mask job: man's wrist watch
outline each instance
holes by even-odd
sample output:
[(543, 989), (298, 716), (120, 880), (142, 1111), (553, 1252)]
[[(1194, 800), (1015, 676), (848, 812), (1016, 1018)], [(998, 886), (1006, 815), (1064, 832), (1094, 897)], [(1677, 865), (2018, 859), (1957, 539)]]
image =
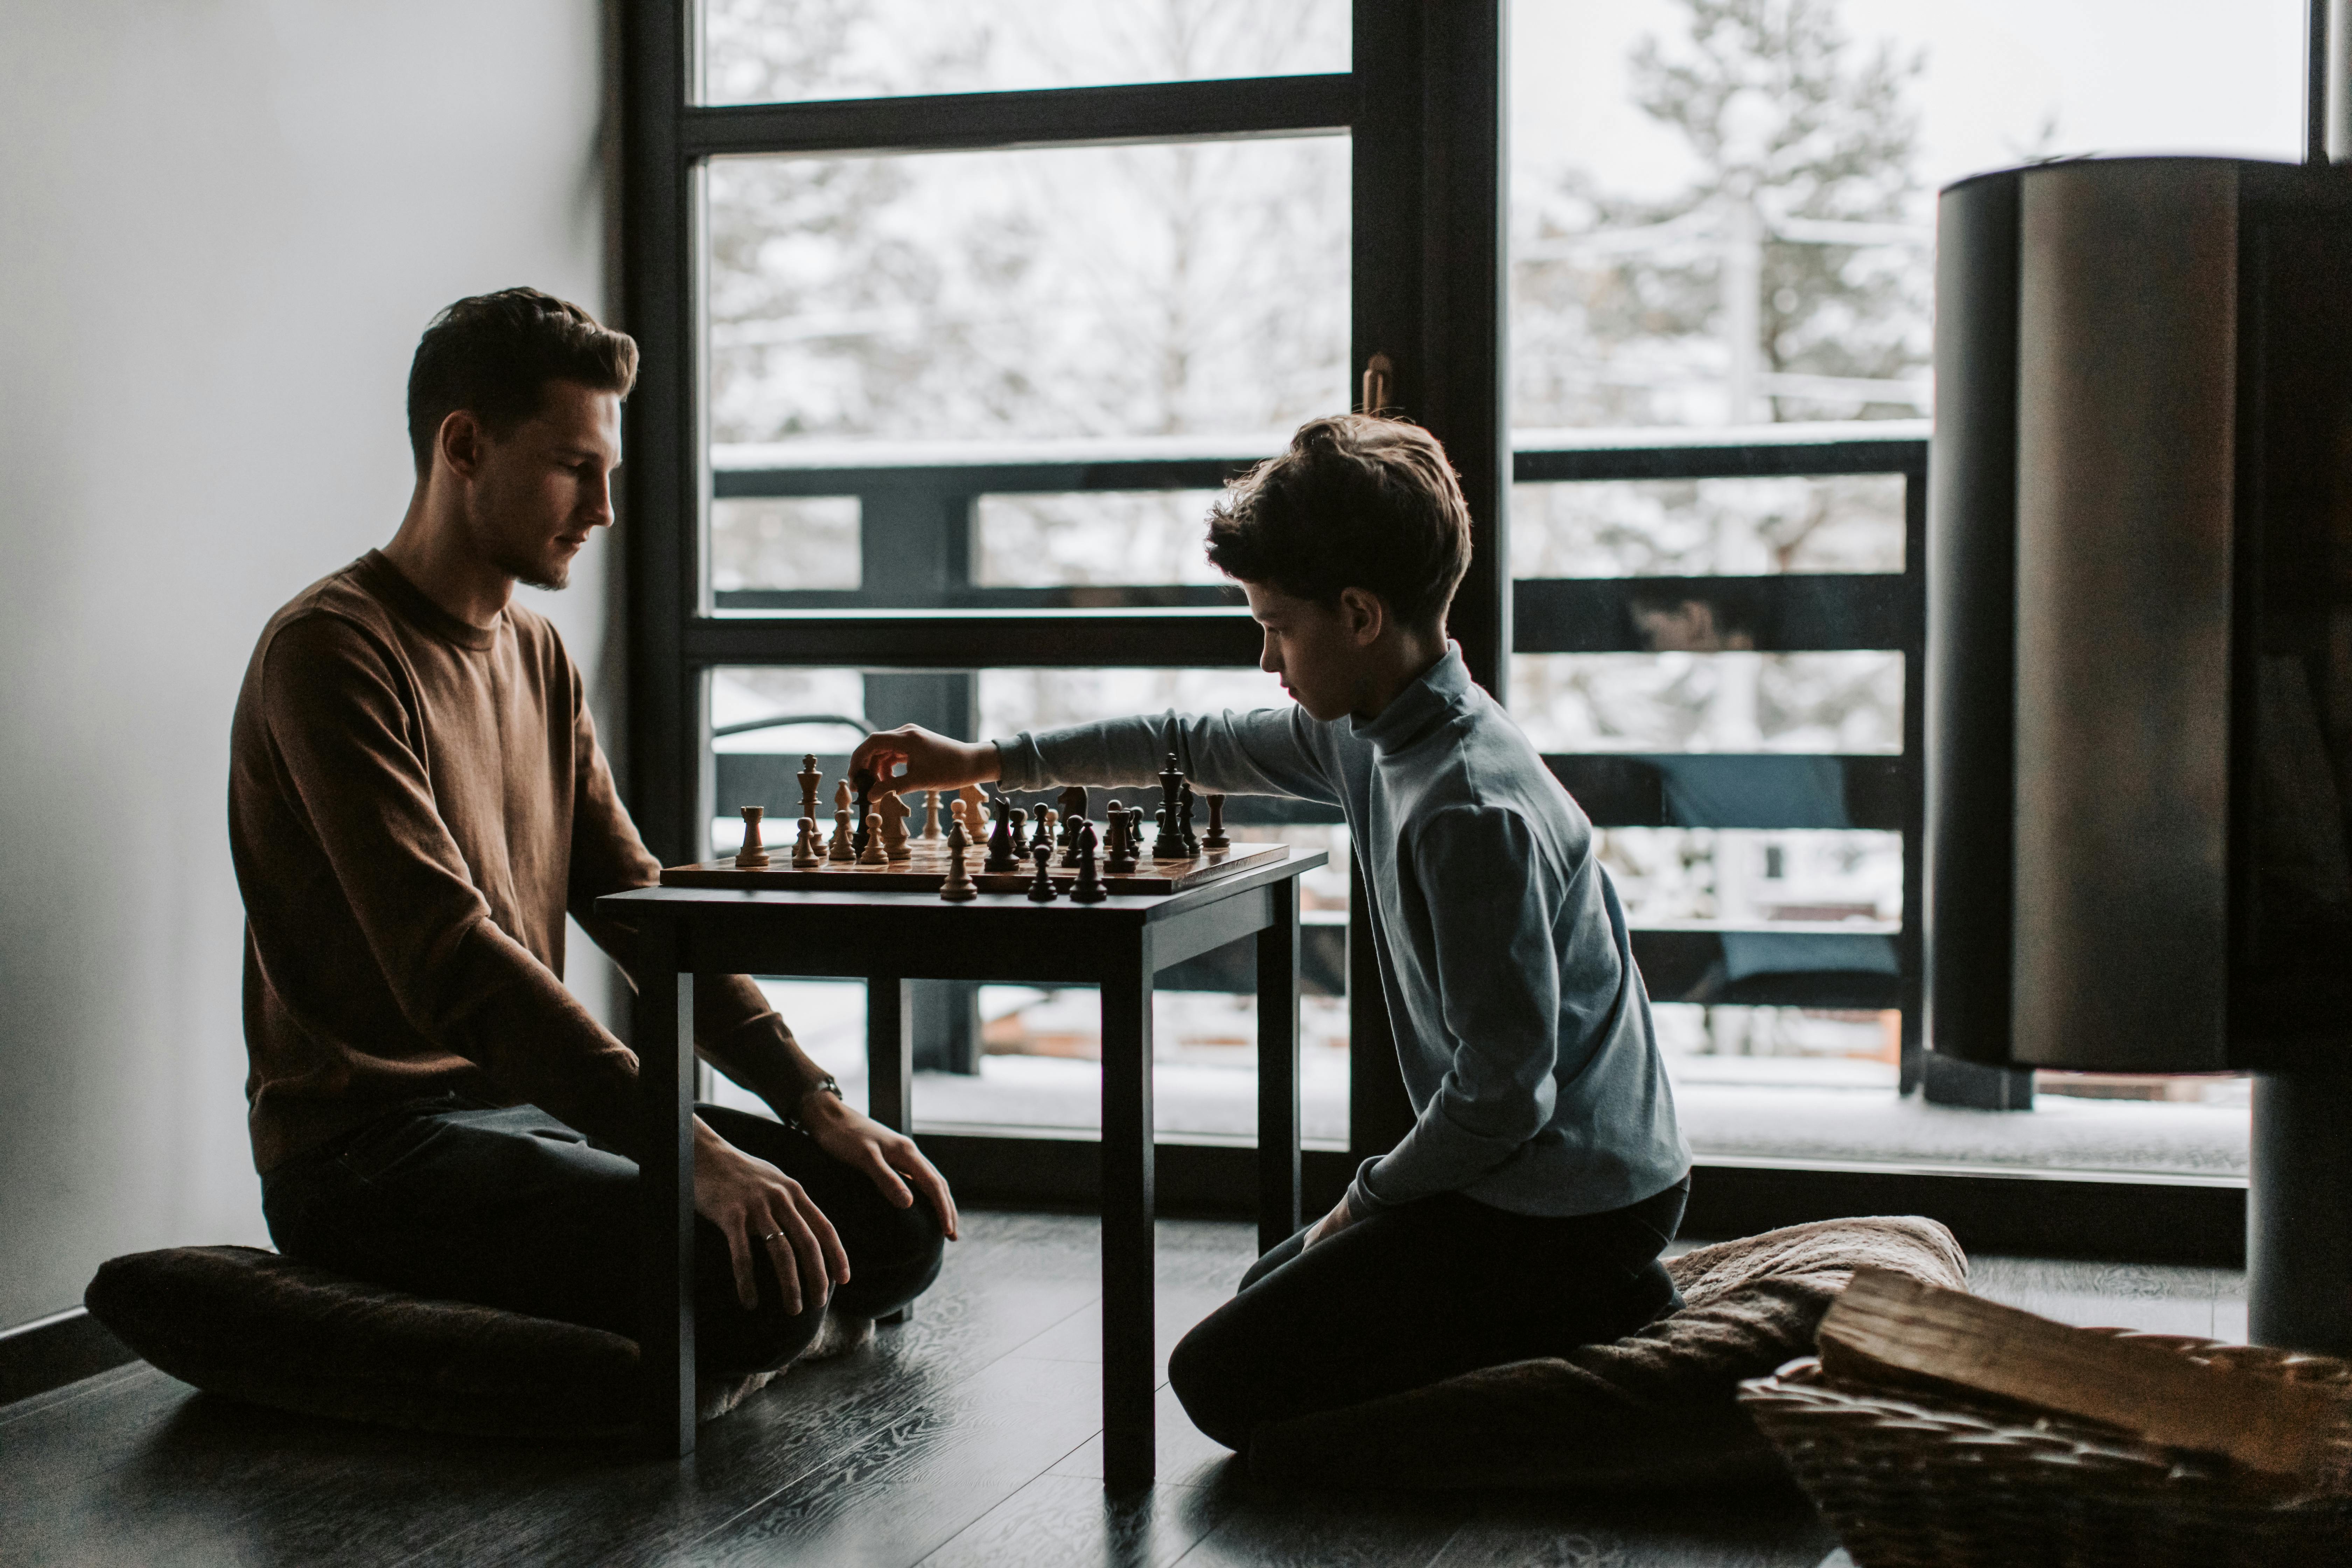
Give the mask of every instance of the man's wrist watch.
[(828, 1093), (838, 1101), (844, 1099), (838, 1081), (832, 1074), (826, 1072), (793, 1100), (791, 1111), (784, 1118), (785, 1125), (796, 1131), (807, 1131), (801, 1110), (809, 1097), (820, 1092)]

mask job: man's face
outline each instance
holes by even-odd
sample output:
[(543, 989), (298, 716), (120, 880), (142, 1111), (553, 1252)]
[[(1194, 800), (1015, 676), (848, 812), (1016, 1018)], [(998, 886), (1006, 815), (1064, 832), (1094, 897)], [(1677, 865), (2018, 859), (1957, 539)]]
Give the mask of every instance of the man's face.
[(559, 379), (546, 384), (541, 410), (501, 437), (481, 434), (475, 449), (478, 456), (466, 490), (466, 513), (470, 533), (486, 560), (507, 574), (531, 586), (553, 590), (566, 586), (572, 560), (594, 530), (613, 524), (610, 477), (621, 460), (618, 395)]
[(1278, 676), (1286, 689), (1315, 720), (1329, 721), (1355, 710), (1364, 685), (1361, 649), (1367, 640), (1349, 601), (1328, 607), (1264, 584), (1243, 583), (1252, 614), (1265, 633), (1261, 668)]

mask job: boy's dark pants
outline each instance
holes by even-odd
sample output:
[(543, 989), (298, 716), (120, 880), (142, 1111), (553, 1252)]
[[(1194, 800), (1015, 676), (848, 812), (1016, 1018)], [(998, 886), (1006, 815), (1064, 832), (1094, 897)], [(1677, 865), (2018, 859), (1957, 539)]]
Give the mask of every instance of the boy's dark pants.
[[(639, 1314), (637, 1165), (530, 1105), (495, 1109), (453, 1095), (418, 1101), (264, 1175), (264, 1209), (273, 1240), (286, 1256), (422, 1296), (473, 1302), (635, 1336)], [(798, 1180), (837, 1229), (851, 1263), (852, 1279), (834, 1291), (833, 1305), (844, 1314), (880, 1317), (906, 1304), (929, 1285), (940, 1270), (943, 1241), (934, 1215), (921, 1201), (903, 1211), (886, 1201), (868, 1176), (833, 1161), (809, 1137), (766, 1118), (705, 1104), (696, 1110), (721, 1138)], [(755, 1249), (759, 1306), (747, 1312), (737, 1301), (728, 1248), (717, 1226), (696, 1215), (696, 1334), (698, 1363), (711, 1371), (743, 1372), (780, 1366), (811, 1343), (825, 1315), (816, 1309), (785, 1314), (768, 1247)]]
[(1675, 1305), (1676, 1293), (1658, 1257), (1676, 1233), (1690, 1188), (1687, 1178), (1655, 1196), (1613, 1212), (1563, 1218), (1517, 1215), (1452, 1193), (1380, 1211), (1303, 1252), (1304, 1230), (1265, 1255), (1244, 1275), (1238, 1294), (1195, 1327), (1177, 1346), (1169, 1363), (1171, 1384), (1197, 1427), (1230, 1448), (1244, 1448), (1255, 1426), (1413, 1388), (1478, 1368), (1546, 1356), (1618, 1338), (1652, 1321)]

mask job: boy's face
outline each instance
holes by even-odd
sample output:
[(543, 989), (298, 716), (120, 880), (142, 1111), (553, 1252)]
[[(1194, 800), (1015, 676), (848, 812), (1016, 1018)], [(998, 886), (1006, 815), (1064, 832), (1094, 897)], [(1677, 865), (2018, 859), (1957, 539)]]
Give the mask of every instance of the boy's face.
[(1265, 631), (1261, 668), (1279, 678), (1286, 689), (1315, 720), (1328, 721), (1356, 711), (1363, 697), (1368, 674), (1366, 652), (1379, 637), (1383, 619), (1379, 600), (1359, 589), (1343, 590), (1339, 603), (1330, 607), (1288, 595), (1268, 585), (1244, 582), (1243, 585), (1254, 617)]

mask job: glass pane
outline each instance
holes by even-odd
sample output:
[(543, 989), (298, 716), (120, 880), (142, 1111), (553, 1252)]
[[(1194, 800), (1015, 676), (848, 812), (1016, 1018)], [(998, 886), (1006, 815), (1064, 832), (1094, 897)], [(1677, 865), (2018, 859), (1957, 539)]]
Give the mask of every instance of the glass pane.
[(1696, 0), (1551, 0), (1511, 8), (1511, 353), (1515, 424), (1530, 429), (1924, 416), (1927, 411), (1935, 191), (1958, 177), (2039, 157), (2186, 151), (2300, 160), (2305, 12), (2301, 0), (2250, 0), (2224, 7), (2149, 6), (2140, 0), (1990, 0), (1969, 5), (1887, 5), (1864, 0), (1703, 5)]
[(1206, 513), (1216, 491), (1107, 491), (1034, 495), (982, 495), (975, 509), (974, 579), (982, 586), (1044, 586), (1142, 584), (1224, 584), (1227, 581), (1205, 559)]
[(704, 0), (704, 102), (726, 103), (997, 90), (1346, 71), (1350, 68), (1350, 9), (1348, 0), (1287, 0), (1273, 7), (1255, 0), (1023, 0), (1017, 5), (981, 5), (941, 0)]
[[(1287, 705), (1276, 679), (1255, 669), (1003, 668), (971, 671), (907, 671), (733, 667), (714, 670), (710, 691), (719, 815), (710, 825), (711, 854), (731, 855), (741, 840), (740, 805), (763, 805), (773, 818), (798, 816), (801, 756), (816, 754), (828, 803), (861, 731), (912, 720), (958, 736), (1007, 738), (1023, 731), (1137, 713)], [(1096, 992), (1076, 986), (1048, 989), (1012, 984), (969, 987), (969, 1036), (958, 1043), (952, 1011), (967, 1002), (937, 994), (916, 997), (919, 1128), (1089, 1131), (1098, 1127), (1100, 1046)], [(1249, 1142), (1255, 1124), (1255, 1013), (1252, 946), (1245, 942), (1162, 973), (1155, 1000), (1156, 1121), (1161, 1134), (1180, 1139)], [(1242, 842), (1285, 842), (1326, 852), (1329, 863), (1302, 879), (1302, 1094), (1305, 1137), (1322, 1147), (1346, 1145), (1348, 1106), (1347, 927), (1351, 859), (1346, 833), (1328, 808), (1237, 796), (1227, 809), (1228, 832)], [(839, 1078), (854, 1103), (864, 1094), (864, 994), (857, 984), (787, 978), (763, 982), (806, 1048)], [(1157, 784), (1134, 792), (1134, 804), (1156, 804)], [(1111, 793), (1094, 791), (1097, 816)], [(730, 1089), (722, 1102), (749, 1102)]]
[(1596, 829), (1594, 853), (1611, 871), (1632, 925), (1642, 926), (1715, 924), (1745, 929), (1772, 922), (1838, 923), (1871, 932), (1899, 929), (1904, 885), (1901, 835), (1866, 830), (1615, 827)]
[(1543, 752), (1738, 752), (1898, 753), (1903, 748), (1903, 655), (1889, 651), (1796, 653), (1515, 654), (1510, 674), (1513, 718)]
[(711, 425), (719, 469), (825, 458), (880, 465), (986, 462), (1007, 454), (971, 447), (971, 441), (1085, 439), (1089, 458), (1168, 454), (1171, 437), (1235, 437), (1270, 451), (1304, 418), (1348, 404), (1349, 143), (1341, 137), (982, 153), (716, 160), (708, 177)]
[(711, 586), (721, 592), (751, 588), (856, 590), (862, 584), (860, 500), (856, 496), (716, 499), (710, 506)]
[(1905, 565), (1904, 478), (1898, 474), (1843, 477), (1522, 484), (1513, 487), (1510, 559), (1516, 578), (1549, 578), (1815, 573), (1900, 573)]

